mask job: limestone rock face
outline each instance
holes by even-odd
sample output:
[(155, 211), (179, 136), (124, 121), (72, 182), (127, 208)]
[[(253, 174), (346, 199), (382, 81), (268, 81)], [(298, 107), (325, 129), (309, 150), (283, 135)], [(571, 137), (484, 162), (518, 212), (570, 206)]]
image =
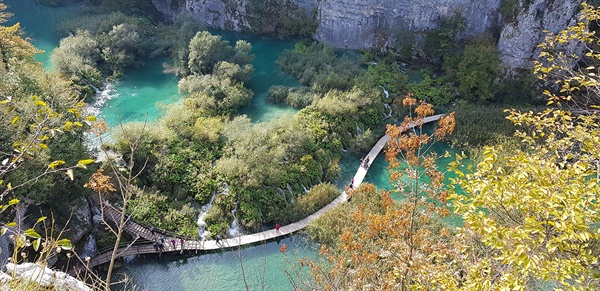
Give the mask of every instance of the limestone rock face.
[(534, 0), (527, 8), (521, 11), (518, 16), (516, 22), (507, 24), (503, 27), (498, 45), (498, 50), (502, 61), (505, 66), (514, 70), (519, 69), (527, 68), (531, 66), (531, 59), (536, 57), (540, 53), (536, 46), (543, 41), (545, 35), (544, 30), (555, 33), (566, 28), (567, 26), (576, 22), (578, 10), (583, 0), (564, 0), (560, 1), (550, 0)]
[(85, 291), (92, 291), (92, 289), (84, 284), (84, 283), (63, 272), (55, 271), (45, 267), (40, 266), (34, 263), (26, 263), (18, 264), (8, 263), (6, 266), (6, 272), (12, 275), (12, 276), (0, 272), (0, 282), (7, 282), (13, 279), (20, 279), (25, 281), (28, 283), (33, 283), (44, 288), (54, 288), (55, 290), (74, 291), (78, 290)]
[[(582, 0), (521, 0), (522, 3), (531, 2), (528, 6), (522, 6), (514, 22), (503, 22), (499, 8), (501, 0), (279, 0), (286, 1), (309, 11), (317, 10), (318, 29), (314, 37), (320, 41), (332, 44), (338, 48), (358, 49), (371, 47), (375, 45), (388, 45), (390, 40), (386, 38), (385, 33), (401, 25), (413, 31), (422, 32), (436, 27), (440, 18), (452, 16), (457, 10), (465, 19), (467, 27), (462, 36), (475, 35), (494, 27), (501, 27), (501, 34), (498, 47), (503, 64), (511, 70), (530, 67), (531, 59), (537, 55), (536, 45), (543, 40), (543, 30), (555, 32), (563, 29), (576, 20), (578, 10)], [(189, 11), (202, 23), (210, 27), (232, 30), (252, 30), (250, 18), (246, 13), (246, 7), (251, 0), (152, 0), (159, 11), (170, 17), (182, 11)]]
[(465, 18), (467, 27), (464, 34), (471, 35), (482, 32), (496, 24), (498, 20), (498, 8), (501, 0), (334, 0), (324, 0), (319, 3), (320, 26), (315, 37), (319, 40), (334, 44), (339, 47), (354, 49), (369, 47), (373, 46), (375, 42), (374, 36), (377, 29), (391, 29), (402, 22), (409, 30), (420, 31), (435, 28), (440, 18), (452, 16), (458, 10)]

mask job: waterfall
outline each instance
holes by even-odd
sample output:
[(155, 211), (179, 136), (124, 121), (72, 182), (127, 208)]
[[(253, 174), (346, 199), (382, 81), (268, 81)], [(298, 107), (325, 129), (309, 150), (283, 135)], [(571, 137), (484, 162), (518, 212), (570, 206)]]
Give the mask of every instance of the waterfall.
[(85, 259), (86, 257), (90, 257), (90, 258), (94, 257), (97, 250), (97, 247), (95, 239), (93, 235), (89, 234), (85, 242), (79, 255), (81, 258)]
[[(90, 115), (99, 116), (101, 109), (107, 101), (116, 97), (119, 95), (114, 84), (112, 83), (107, 83), (103, 90), (99, 90), (98, 88), (91, 86), (96, 90), (96, 94), (93, 102), (85, 106), (83, 110)], [(85, 132), (84, 134), (85, 138), (84, 143), (85, 147), (91, 152), (100, 152), (100, 139), (90, 132)], [(111, 140), (108, 134), (103, 135), (104, 142), (110, 142)]]
[(234, 218), (233, 222), (232, 222), (231, 226), (228, 231), (229, 236), (234, 237), (240, 234), (241, 234), (242, 230), (241, 225), (240, 227), (239, 222), (236, 215), (237, 207), (237, 203), (236, 206), (231, 212)]
[[(201, 210), (198, 216), (197, 222), (198, 228), (198, 233), (201, 238), (204, 239), (210, 235), (210, 233), (206, 228), (206, 223), (204, 219), (212, 205), (216, 196), (218, 192), (219, 191), (214, 191), (209, 203), (201, 207)], [(228, 186), (226, 183), (223, 188), (224, 188), (223, 192), (228, 194)]]
[(291, 204), (295, 204), (295, 198), (293, 190), (289, 184), (290, 183), (286, 184), (287, 188), (289, 191), (291, 196), (291, 200), (290, 202)]
[(388, 99), (389, 97), (389, 92), (385, 89), (386, 88), (380, 85), (381, 89), (382, 88), (385, 95), (385, 98)]
[(287, 198), (287, 197), (284, 190), (282, 188), (278, 187), (276, 189), (278, 190), (283, 198), (286, 202), (287, 203), (288, 203)]
[(101, 90), (93, 85), (94, 84), (89, 83), (91, 84), (87, 84), (94, 89), (96, 94), (99, 94), (97, 93), (101, 92)]
[(93, 102), (90, 103), (90, 105), (86, 106), (85, 110), (86, 110), (88, 114), (98, 116), (100, 113), (101, 109), (105, 103), (109, 100), (114, 98), (118, 96), (118, 93), (114, 84), (112, 83), (107, 83), (104, 90), (100, 90), (94, 87), (96, 90), (96, 95)]
[(384, 118), (383, 118), (384, 120), (391, 117), (392, 115), (392, 109), (390, 105), (388, 104), (384, 104), (384, 105), (388, 110), (389, 108), (389, 113), (386, 115), (384, 112)]
[(356, 130), (357, 134), (361, 135), (364, 134), (364, 130), (363, 130), (359, 127), (357, 122), (355, 122)]

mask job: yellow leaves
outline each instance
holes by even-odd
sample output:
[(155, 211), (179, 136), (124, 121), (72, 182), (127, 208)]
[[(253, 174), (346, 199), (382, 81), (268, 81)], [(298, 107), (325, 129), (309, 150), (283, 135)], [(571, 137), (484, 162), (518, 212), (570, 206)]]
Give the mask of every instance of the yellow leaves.
[(48, 167), (51, 169), (55, 169), (57, 167), (65, 164), (65, 161), (61, 160), (57, 160), (52, 162), (51, 162)]
[(12, 124), (16, 124), (19, 119), (18, 115), (17, 117), (16, 115), (12, 120), (11, 122)]
[(77, 164), (78, 167), (81, 168), (86, 169), (87, 167), (85, 166), (95, 162), (95, 160), (93, 159), (86, 159), (84, 160), (79, 160)]
[(40, 100), (36, 100), (35, 102), (34, 100), (34, 103), (36, 106), (45, 107), (47, 106), (46, 102)]

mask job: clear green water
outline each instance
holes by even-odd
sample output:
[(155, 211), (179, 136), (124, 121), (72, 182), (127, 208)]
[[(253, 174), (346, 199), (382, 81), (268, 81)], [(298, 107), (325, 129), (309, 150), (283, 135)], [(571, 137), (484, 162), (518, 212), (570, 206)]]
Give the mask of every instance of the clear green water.
[[(261, 290), (264, 282), (264, 290), (293, 290), (291, 284), (288, 280), (284, 270), (289, 270), (292, 264), (297, 264), (297, 259), (315, 255), (316, 251), (312, 249), (313, 244), (307, 244), (302, 236), (298, 235), (283, 239), (279, 242), (273, 242), (232, 251), (177, 258), (172, 257), (160, 259), (155, 257), (150, 259), (132, 261), (126, 265), (125, 272), (134, 279), (135, 283), (143, 289), (152, 290), (245, 290), (244, 280), (240, 263), (240, 255), (242, 261), (247, 282), (251, 290)], [(283, 243), (288, 247), (287, 253), (281, 253), (280, 248)]]

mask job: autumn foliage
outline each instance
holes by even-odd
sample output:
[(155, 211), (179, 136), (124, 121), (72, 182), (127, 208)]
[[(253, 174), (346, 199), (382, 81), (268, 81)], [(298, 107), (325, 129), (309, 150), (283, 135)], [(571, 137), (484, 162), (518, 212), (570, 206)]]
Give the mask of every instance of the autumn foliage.
[[(433, 134), (426, 133), (423, 126), (428, 117), (434, 114), (433, 105), (417, 101), (409, 94), (403, 101), (403, 105), (410, 108), (414, 115), (409, 116), (398, 126), (388, 124), (387, 133), (390, 137), (385, 157), (390, 161), (391, 177), (396, 186), (396, 190), (406, 197), (401, 201), (393, 201), (388, 192), (378, 193), (373, 185), (367, 184), (353, 191), (350, 205), (346, 207), (352, 210), (343, 225), (337, 245), (333, 247), (322, 246), (320, 253), (329, 263), (331, 269), (307, 260), (301, 262), (311, 268), (313, 277), (317, 285), (324, 290), (356, 289), (379, 290), (405, 290), (424, 287), (432, 289), (453, 277), (452, 271), (457, 269), (453, 260), (456, 250), (451, 243), (452, 239), (451, 232), (440, 220), (449, 213), (447, 206), (448, 191), (443, 189), (444, 174), (437, 169), (437, 154), (427, 150), (430, 146), (452, 132), (455, 124), (453, 114), (443, 117)], [(375, 205), (365, 199), (377, 201)], [(457, 286), (450, 283), (443, 283), (449, 286)], [(321, 221), (327, 224), (327, 217)]]

